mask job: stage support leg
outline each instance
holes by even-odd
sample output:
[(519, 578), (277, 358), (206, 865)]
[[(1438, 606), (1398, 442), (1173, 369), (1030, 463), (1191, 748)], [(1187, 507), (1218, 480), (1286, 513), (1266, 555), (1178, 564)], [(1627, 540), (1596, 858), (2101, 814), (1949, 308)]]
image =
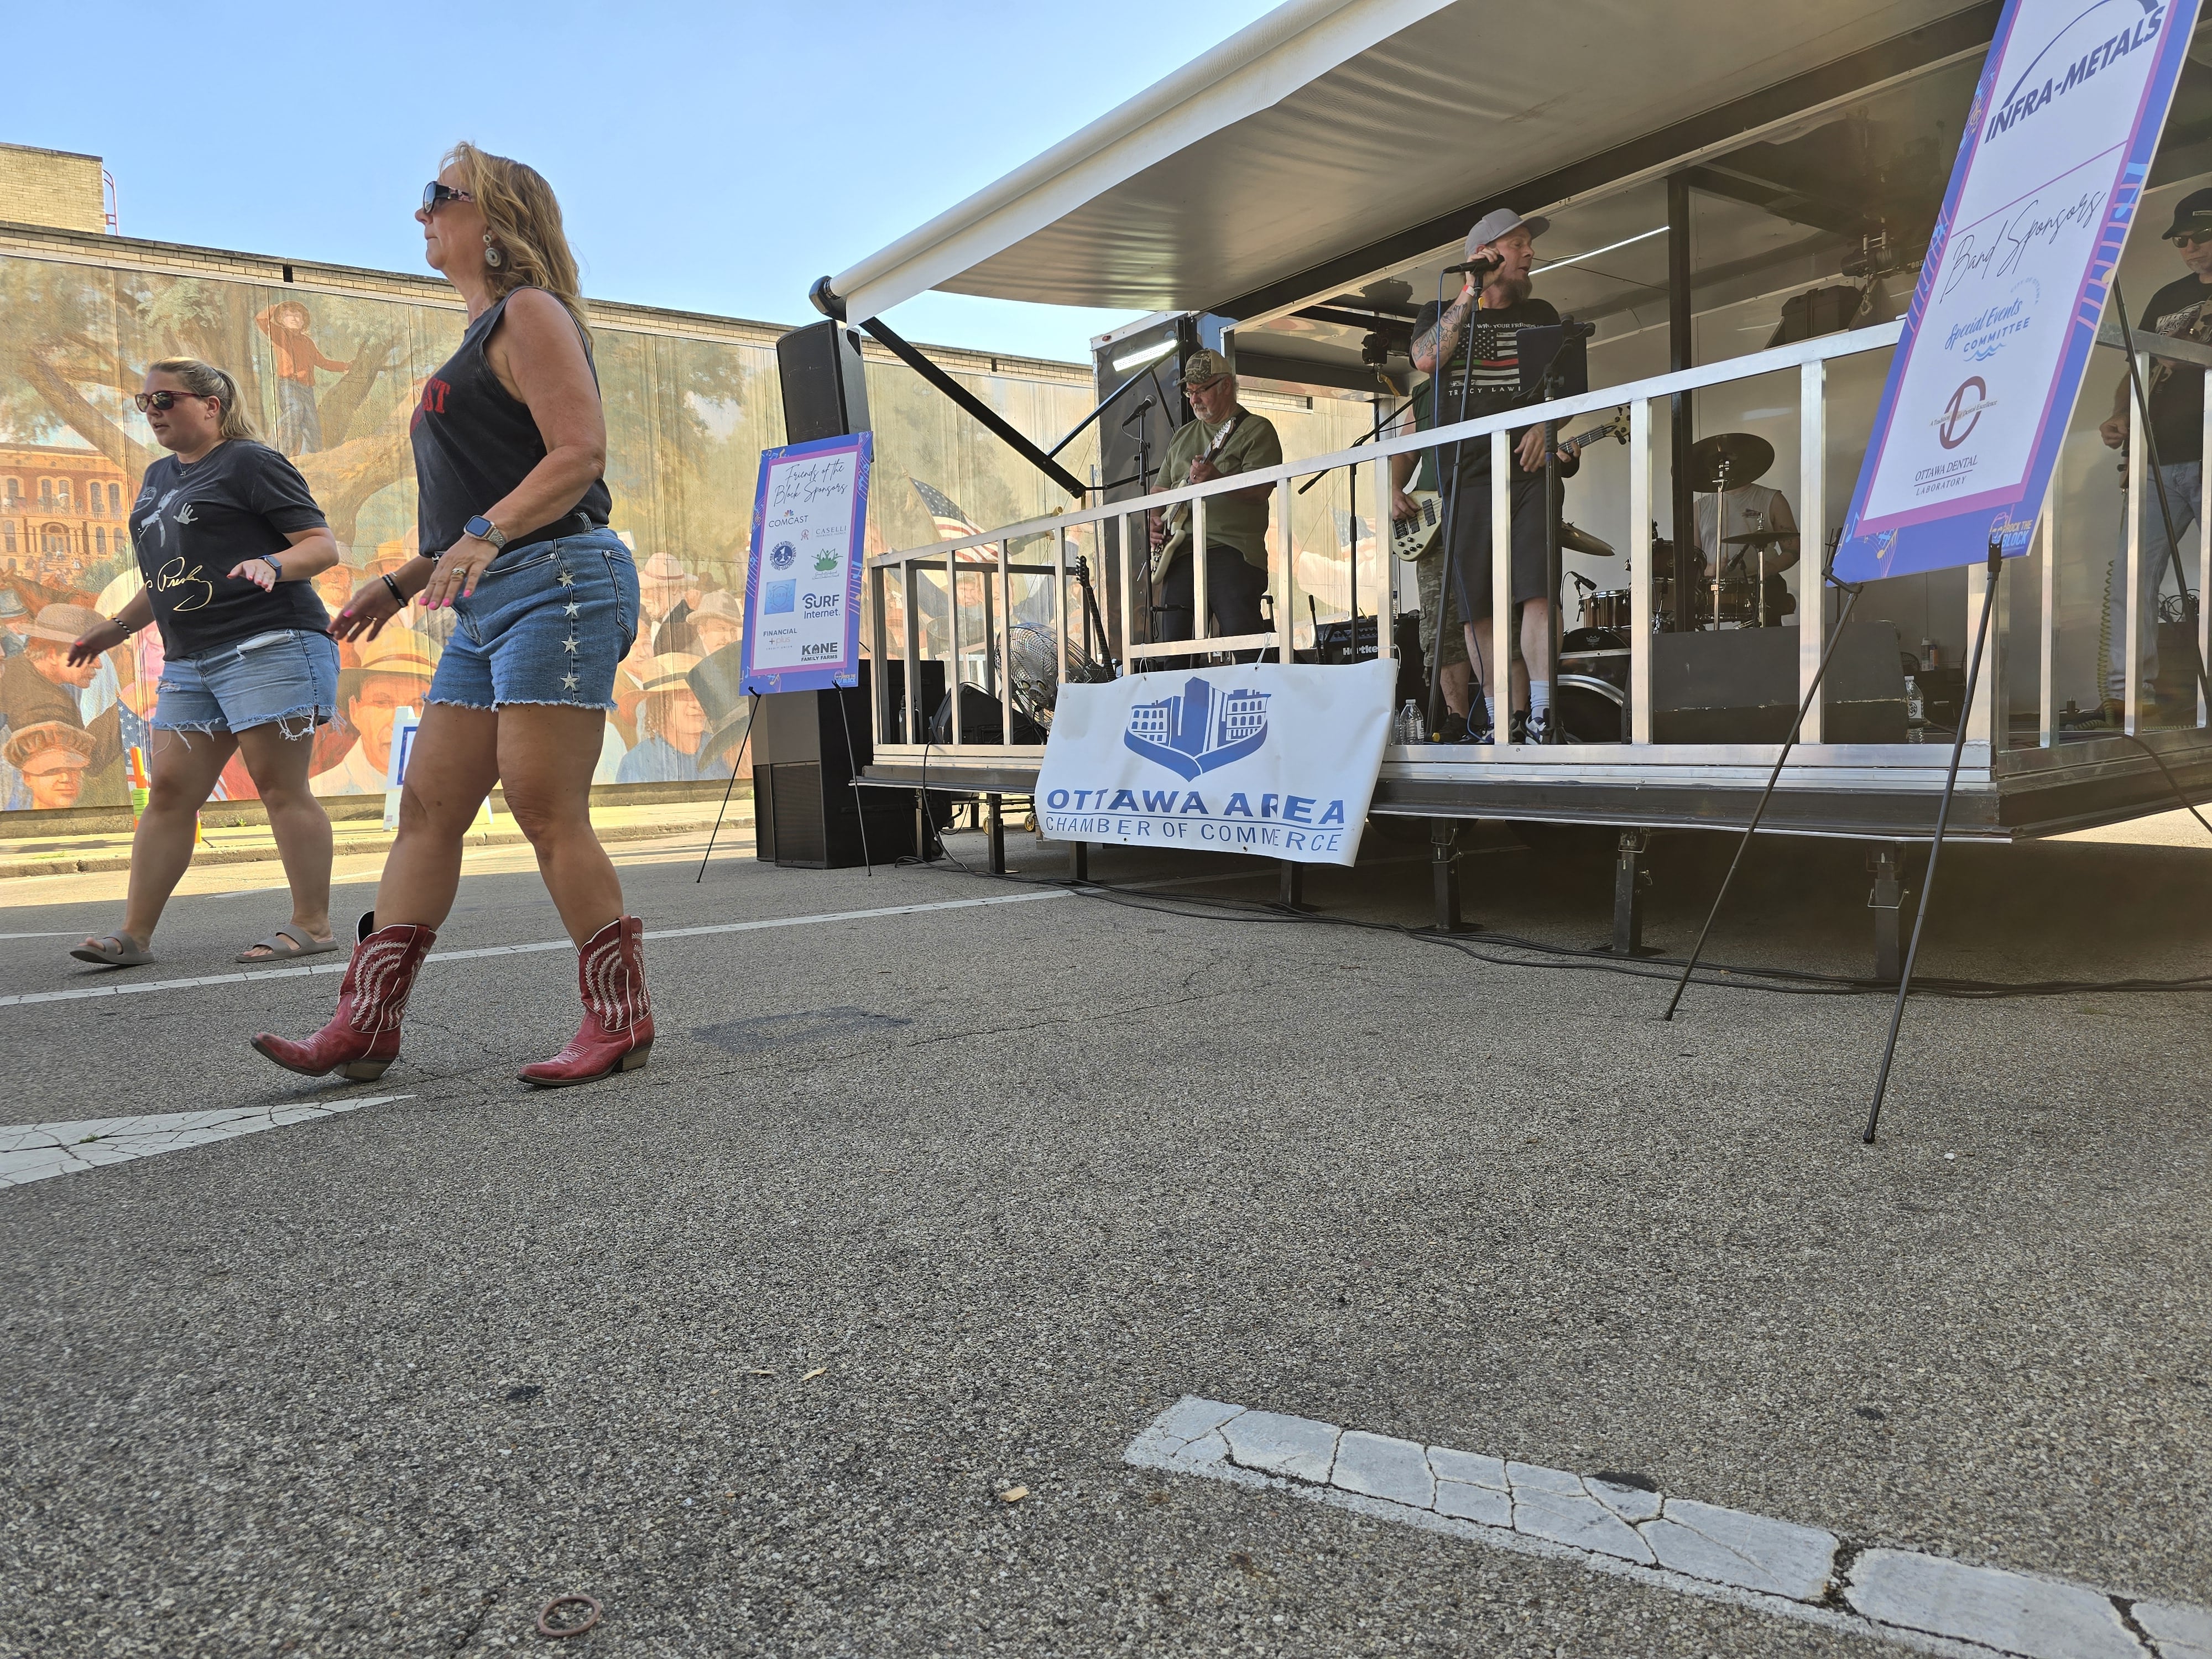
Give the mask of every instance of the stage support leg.
[(1306, 911), (1311, 908), (1304, 902), (1304, 881), (1306, 866), (1303, 863), (1289, 860), (1281, 860), (1279, 907), (1289, 910)]
[(918, 789), (916, 793), (916, 846), (918, 859), (924, 864), (933, 863), (944, 851), (927, 802), (927, 792)]
[(1651, 879), (1643, 860), (1650, 842), (1649, 830), (1626, 829), (1620, 831), (1615, 872), (1613, 938), (1610, 946), (1611, 953), (1627, 959), (1647, 954), (1643, 940), (1644, 895)]
[(1456, 821), (1447, 817), (1431, 819), (1432, 853), (1432, 891), (1435, 913), (1433, 931), (1448, 935), (1474, 931), (1462, 919), (1455, 840)]
[(1079, 884), (1090, 880), (1088, 865), (1088, 854), (1089, 849), (1087, 842), (1079, 841), (1073, 843), (1072, 861), (1073, 879)]
[(1909, 895), (1902, 884), (1903, 848), (1897, 842), (1881, 843), (1868, 854), (1867, 865), (1875, 879), (1868, 902), (1875, 918), (1875, 978), (1881, 983), (1896, 985), (1901, 975), (1903, 955), (1902, 916)]
[(988, 826), (989, 839), (989, 868), (993, 874), (1006, 874), (1007, 870), (1003, 817), (1002, 795), (990, 793), (985, 798), (988, 806)]

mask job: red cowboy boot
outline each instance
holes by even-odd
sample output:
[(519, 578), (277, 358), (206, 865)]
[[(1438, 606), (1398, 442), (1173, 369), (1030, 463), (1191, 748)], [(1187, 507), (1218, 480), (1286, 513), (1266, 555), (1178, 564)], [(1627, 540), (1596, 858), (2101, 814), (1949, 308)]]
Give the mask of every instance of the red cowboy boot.
[(419, 968), (435, 939), (435, 932), (426, 927), (401, 924), (374, 930), (373, 911), (360, 917), (356, 945), (343, 981), (337, 1008), (328, 1025), (303, 1043), (263, 1033), (252, 1038), (252, 1046), (279, 1066), (303, 1075), (319, 1076), (336, 1069), (349, 1080), (364, 1081), (378, 1079), (400, 1052), (402, 1012)]
[(538, 1087), (568, 1086), (645, 1066), (655, 1033), (642, 964), (642, 922), (625, 915), (603, 927), (580, 948), (579, 978), (585, 1013), (578, 1035), (553, 1059), (526, 1066), (520, 1074), (521, 1080)]

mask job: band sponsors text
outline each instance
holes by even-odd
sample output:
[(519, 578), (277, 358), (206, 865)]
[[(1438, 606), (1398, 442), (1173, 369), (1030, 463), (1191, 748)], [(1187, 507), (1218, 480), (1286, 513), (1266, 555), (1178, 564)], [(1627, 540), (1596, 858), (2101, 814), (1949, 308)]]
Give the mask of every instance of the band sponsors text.
[(1060, 840), (1149, 839), (1160, 844), (1269, 854), (1295, 850), (1312, 854), (1339, 853), (1344, 849), (1347, 812), (1343, 799), (1322, 799), (1297, 794), (1231, 793), (1216, 812), (1197, 790), (1063, 789), (1051, 790), (1042, 803), (1041, 826), (1048, 837)]

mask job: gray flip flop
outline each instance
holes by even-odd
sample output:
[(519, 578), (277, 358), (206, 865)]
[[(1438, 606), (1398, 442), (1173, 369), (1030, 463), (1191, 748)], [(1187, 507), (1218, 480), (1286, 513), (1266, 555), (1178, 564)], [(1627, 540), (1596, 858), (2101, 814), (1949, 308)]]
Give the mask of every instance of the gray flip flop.
[[(151, 963), (154, 959), (149, 951), (137, 945), (126, 936), (118, 933), (99, 936), (95, 945), (73, 947), (69, 953), (74, 959), (113, 967), (131, 967)], [(102, 947), (112, 943), (116, 948), (112, 951)]]
[[(240, 963), (256, 963), (278, 961), (331, 952), (339, 949), (335, 935), (330, 941), (319, 943), (293, 925), (285, 923), (264, 939), (256, 941), (234, 959)], [(258, 948), (265, 950), (270, 954), (255, 957), (247, 953)]]

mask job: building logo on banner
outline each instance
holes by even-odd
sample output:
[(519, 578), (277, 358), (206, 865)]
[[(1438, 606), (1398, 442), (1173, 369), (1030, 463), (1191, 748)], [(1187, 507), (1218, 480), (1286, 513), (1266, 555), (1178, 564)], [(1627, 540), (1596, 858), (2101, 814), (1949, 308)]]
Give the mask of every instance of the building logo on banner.
[(1122, 741), (1127, 749), (1189, 780), (1255, 753), (1266, 743), (1268, 694), (1243, 689), (1217, 693), (1202, 677), (1193, 676), (1181, 695), (1133, 708)]
[(859, 618), (872, 434), (860, 433), (763, 452), (757, 488), (746, 587), (742, 688), (749, 695), (856, 684), (859, 668)]
[(1301, 862), (1353, 863), (1388, 738), (1397, 664), (1384, 660), (1344, 666), (1245, 665), (1188, 674), (1153, 673), (1060, 688), (1035, 792), (1040, 829), (1049, 838), (1249, 854)]
[(1836, 558), (1836, 577), (1848, 582), (1981, 562), (1994, 542), (2007, 556), (2024, 554), (2041, 510), (2108, 294), (2195, 27), (2200, 0), (2008, 0), (1974, 96), (1953, 173), (1904, 324)]

